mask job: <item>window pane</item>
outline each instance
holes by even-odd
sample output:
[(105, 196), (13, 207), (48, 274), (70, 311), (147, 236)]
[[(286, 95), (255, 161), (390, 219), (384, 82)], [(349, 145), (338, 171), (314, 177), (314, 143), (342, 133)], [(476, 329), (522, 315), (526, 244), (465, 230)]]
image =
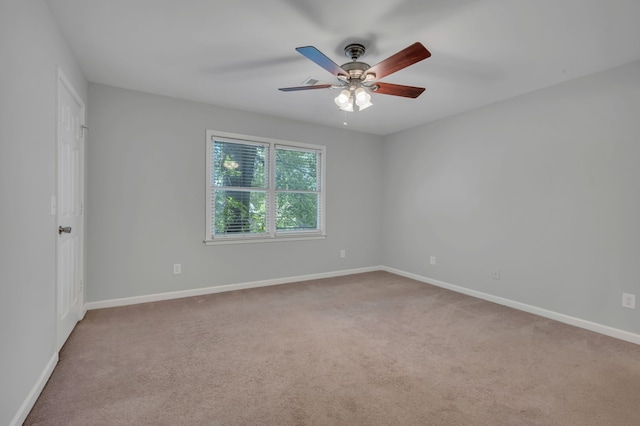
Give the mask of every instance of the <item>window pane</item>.
[(318, 161), (318, 153), (314, 151), (309, 151), (285, 149), (276, 149), (276, 189), (285, 190), (314, 191), (318, 191), (318, 177), (317, 173)]
[(254, 233), (265, 233), (267, 225), (266, 202), (266, 193), (261, 191), (236, 191), (214, 190), (214, 215), (215, 221), (214, 234), (218, 235), (223, 234)]
[(281, 237), (285, 239), (299, 235), (303, 238), (324, 238), (324, 162), (325, 150), (322, 146), (226, 133), (218, 133), (207, 129), (207, 151), (208, 159), (207, 182), (207, 227), (206, 244), (261, 241), (267, 241)]
[(267, 150), (265, 146), (248, 144), (215, 141), (212, 152), (212, 165), (213, 169), (212, 178), (212, 186), (223, 187), (249, 187), (266, 188), (265, 169), (265, 157)]
[(284, 193), (277, 193), (276, 196), (277, 209), (276, 214), (276, 230), (299, 230), (318, 229), (318, 195), (311, 193), (297, 193), (288, 192)]

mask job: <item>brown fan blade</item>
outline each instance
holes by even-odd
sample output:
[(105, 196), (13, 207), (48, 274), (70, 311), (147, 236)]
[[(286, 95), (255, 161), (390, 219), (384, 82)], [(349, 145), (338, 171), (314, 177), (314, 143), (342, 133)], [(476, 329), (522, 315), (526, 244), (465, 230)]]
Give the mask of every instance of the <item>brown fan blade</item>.
[(336, 77), (340, 75), (347, 77), (348, 75), (342, 68), (321, 52), (316, 48), (312, 46), (305, 46), (296, 48), (296, 52), (297, 51), (323, 68), (328, 71)]
[(321, 84), (319, 85), (302, 86), (296, 87), (279, 88), (278, 90), (287, 92), (290, 91), (299, 91), (306, 90), (321, 89), (330, 88), (333, 86), (330, 84)]
[(364, 75), (375, 74), (376, 79), (380, 79), (391, 74), (427, 58), (431, 56), (431, 53), (419, 42), (417, 42), (404, 49), (379, 63), (368, 69)]
[(374, 91), (375, 93), (398, 96), (406, 97), (411, 98), (416, 98), (425, 91), (425, 88), (394, 84), (378, 82), (374, 85), (378, 87)]

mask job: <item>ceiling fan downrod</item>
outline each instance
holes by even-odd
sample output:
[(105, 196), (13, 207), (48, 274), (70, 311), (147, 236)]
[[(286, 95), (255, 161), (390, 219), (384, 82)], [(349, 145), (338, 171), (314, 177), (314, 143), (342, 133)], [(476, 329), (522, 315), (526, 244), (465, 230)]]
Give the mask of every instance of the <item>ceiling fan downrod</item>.
[(358, 61), (356, 60), (365, 53), (365, 47), (361, 44), (356, 43), (352, 43), (352, 44), (347, 45), (344, 50), (345, 56), (346, 56), (354, 61)]

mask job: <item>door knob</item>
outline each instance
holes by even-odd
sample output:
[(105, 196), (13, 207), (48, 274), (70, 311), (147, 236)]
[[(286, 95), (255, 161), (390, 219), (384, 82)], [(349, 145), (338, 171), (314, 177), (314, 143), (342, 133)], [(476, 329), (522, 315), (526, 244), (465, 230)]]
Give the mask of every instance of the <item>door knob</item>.
[(67, 233), (71, 233), (72, 229), (71, 227), (65, 227), (59, 226), (58, 232), (60, 233), (58, 234)]

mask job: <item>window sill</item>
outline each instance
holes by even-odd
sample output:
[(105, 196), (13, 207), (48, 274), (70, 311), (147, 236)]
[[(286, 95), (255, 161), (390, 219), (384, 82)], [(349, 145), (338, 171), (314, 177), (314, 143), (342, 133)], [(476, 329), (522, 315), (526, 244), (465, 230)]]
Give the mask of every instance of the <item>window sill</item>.
[(213, 240), (204, 240), (203, 243), (208, 246), (218, 245), (239, 244), (267, 243), (289, 241), (319, 240), (326, 239), (326, 234), (318, 234), (302, 235), (298, 234), (294, 236), (261, 237), (229, 238), (221, 238)]

